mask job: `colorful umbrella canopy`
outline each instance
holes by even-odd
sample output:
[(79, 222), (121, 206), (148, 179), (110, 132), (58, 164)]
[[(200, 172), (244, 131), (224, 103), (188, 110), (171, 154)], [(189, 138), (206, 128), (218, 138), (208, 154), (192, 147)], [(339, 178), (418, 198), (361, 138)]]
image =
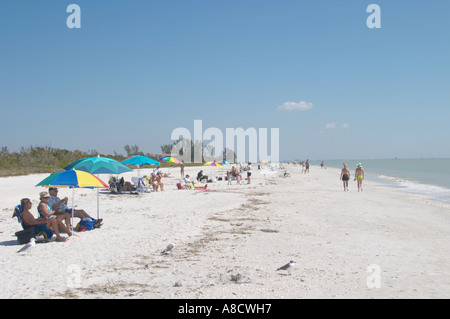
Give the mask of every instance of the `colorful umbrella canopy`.
[(73, 169), (87, 172), (93, 174), (119, 174), (127, 172), (131, 172), (132, 170), (123, 164), (115, 160), (110, 158), (97, 156), (98, 157), (93, 157), (81, 159), (68, 165), (68, 166), (64, 167), (65, 170), (69, 170)]
[[(72, 203), (74, 203), (74, 188), (108, 188), (110, 187), (101, 180), (95, 176), (87, 172), (72, 169), (52, 174), (36, 185), (37, 186), (49, 187), (52, 186), (63, 187), (67, 187), (72, 188)], [(72, 211), (72, 229), (73, 227), (73, 220), (74, 216), (75, 206), (73, 206)]]
[(159, 159), (162, 161), (165, 161), (171, 163), (182, 164), (182, 162), (177, 159), (173, 157), (164, 157)]
[(131, 157), (123, 161), (122, 160), (122, 164), (129, 165), (159, 165), (161, 164), (157, 161), (152, 159), (145, 156), (139, 155), (134, 155), (136, 156), (131, 156)]
[(224, 160), (220, 162), (219, 163), (219, 164), (224, 165), (232, 165), (230, 163)]
[(214, 161), (212, 162), (207, 162), (203, 165), (208, 166), (213, 166), (220, 167), (222, 166), (218, 163)]
[(52, 174), (40, 182), (36, 186), (50, 187), (51, 186), (63, 187), (76, 188), (108, 188), (110, 187), (101, 180), (95, 176), (89, 173), (83, 171), (75, 170), (69, 170)]

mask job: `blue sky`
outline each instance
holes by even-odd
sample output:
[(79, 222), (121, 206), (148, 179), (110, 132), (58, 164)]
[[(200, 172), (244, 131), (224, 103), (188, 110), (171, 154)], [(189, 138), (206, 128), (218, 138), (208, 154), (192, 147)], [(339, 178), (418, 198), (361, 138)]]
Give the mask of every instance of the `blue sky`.
[[(280, 159), (318, 159), (450, 157), (448, 120), (450, 116), (450, 18), (450, 2), (441, 0), (423, 1), (372, 1), (350, 0), (343, 1), (257, 0), (70, 0), (22, 1), (22, 0), (0, 2), (0, 105), (1, 109), (0, 144), (14, 151), (30, 146), (49, 146), (68, 149), (97, 150), (102, 153), (124, 153), (123, 146), (137, 144), (143, 152), (159, 152), (162, 144), (169, 143), (172, 130), (184, 126), (193, 132), (194, 119), (203, 120), (203, 127), (232, 128), (280, 128)], [(73, 2), (81, 7), (81, 29), (68, 29), (66, 7)], [(373, 2), (381, 7), (381, 29), (368, 29), (366, 7)], [(289, 101), (293, 105), (310, 105), (307, 110), (280, 110)]]

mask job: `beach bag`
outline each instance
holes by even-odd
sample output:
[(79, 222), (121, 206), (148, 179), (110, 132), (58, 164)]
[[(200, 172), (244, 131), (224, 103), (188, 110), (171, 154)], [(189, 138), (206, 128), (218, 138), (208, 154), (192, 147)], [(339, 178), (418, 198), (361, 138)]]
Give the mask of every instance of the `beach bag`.
[(95, 220), (88, 218), (84, 218), (84, 219), (80, 221), (77, 225), (75, 229), (79, 232), (89, 231), (92, 230), (95, 222)]
[(17, 237), (19, 244), (24, 245), (22, 244), (26, 244), (30, 242), (30, 239), (35, 237), (35, 232), (34, 227), (32, 227), (25, 230), (20, 231), (15, 233), (16, 238)]

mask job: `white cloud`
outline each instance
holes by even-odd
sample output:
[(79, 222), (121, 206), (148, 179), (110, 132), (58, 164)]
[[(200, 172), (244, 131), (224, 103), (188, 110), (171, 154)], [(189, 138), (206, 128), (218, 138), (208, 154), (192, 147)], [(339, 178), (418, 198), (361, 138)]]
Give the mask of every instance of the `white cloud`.
[(328, 123), (330, 124), (326, 124), (325, 127), (327, 130), (334, 129), (336, 128), (336, 123)]
[(349, 128), (349, 124), (347, 123), (345, 123), (341, 126), (344, 128)]
[(313, 108), (314, 107), (312, 103), (304, 101), (299, 101), (301, 102), (286, 102), (281, 105), (277, 107), (277, 111), (301, 111), (305, 111)]

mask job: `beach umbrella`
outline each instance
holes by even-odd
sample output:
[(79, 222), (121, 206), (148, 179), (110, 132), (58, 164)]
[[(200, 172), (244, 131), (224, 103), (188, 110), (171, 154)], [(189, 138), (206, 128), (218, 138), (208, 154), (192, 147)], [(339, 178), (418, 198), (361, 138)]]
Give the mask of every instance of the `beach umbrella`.
[(140, 172), (140, 166), (145, 165), (160, 165), (160, 162), (157, 161), (145, 156), (141, 155), (134, 155), (136, 156), (131, 156), (131, 157), (123, 161), (122, 160), (122, 164), (129, 165), (134, 165), (138, 167), (138, 176), (140, 175), (139, 170)]
[(160, 165), (160, 162), (157, 161), (145, 156), (139, 155), (134, 155), (136, 156), (131, 156), (131, 157), (121, 162), (122, 164), (129, 165), (134, 165), (138, 166), (145, 165)]
[(159, 159), (162, 161), (163, 161), (171, 163), (182, 164), (182, 162), (177, 159), (173, 157), (164, 157)]
[(170, 172), (170, 163), (173, 163), (181, 165), (183, 163), (177, 159), (173, 157), (164, 157), (159, 159), (162, 161), (164, 161), (169, 163), (169, 174)]
[(98, 156), (94, 157), (84, 158), (70, 164), (63, 168), (66, 170), (70, 170), (73, 169), (88, 172), (92, 174), (119, 174), (127, 172), (131, 172), (132, 170), (123, 164), (114, 159), (103, 157)]
[[(96, 157), (83, 158), (70, 164), (63, 169), (68, 170), (74, 169), (87, 172), (93, 174), (119, 174), (127, 172), (131, 172), (132, 170), (123, 164), (114, 159), (109, 158), (105, 157), (96, 156)], [(99, 219), (99, 192), (97, 187), (97, 219)]]
[(203, 165), (208, 166), (213, 166), (220, 167), (222, 166), (218, 163), (214, 161), (212, 162), (207, 162)]
[(76, 170), (68, 170), (66, 171), (58, 172), (50, 175), (35, 186), (50, 187), (65, 187), (72, 188), (72, 202), (73, 206), (72, 213), (72, 228), (73, 226), (74, 202), (74, 188), (109, 188), (109, 186), (97, 177), (87, 172)]
[(224, 165), (232, 165), (230, 163), (224, 160), (220, 162), (219, 163), (219, 164)]

